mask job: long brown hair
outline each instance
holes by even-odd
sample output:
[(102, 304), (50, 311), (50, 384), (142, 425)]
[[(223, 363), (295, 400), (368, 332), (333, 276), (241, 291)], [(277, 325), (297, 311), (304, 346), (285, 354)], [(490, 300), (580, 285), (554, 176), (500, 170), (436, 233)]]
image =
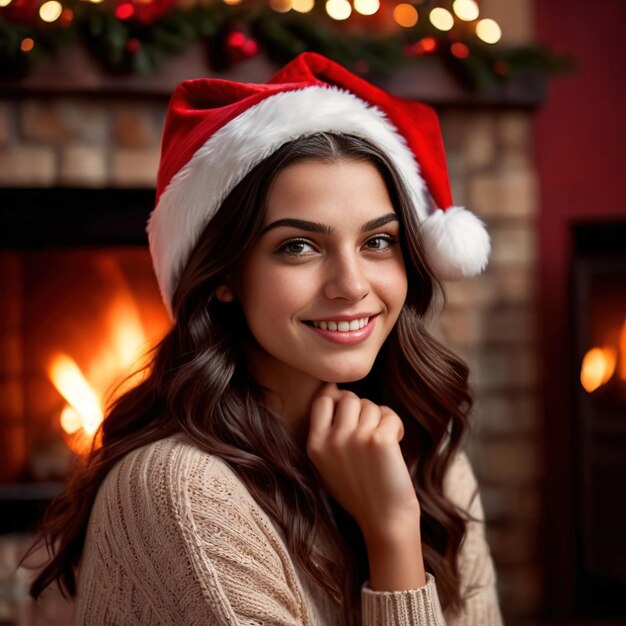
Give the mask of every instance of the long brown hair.
[[(425, 326), (431, 309), (441, 300), (442, 290), (430, 270), (421, 243), (419, 224), (401, 179), (385, 154), (366, 140), (354, 136), (319, 133), (287, 143), (253, 169), (224, 200), (218, 212), (205, 229), (178, 278), (173, 303), (175, 323), (153, 351), (141, 382), (114, 400), (101, 427), (101, 447), (94, 446), (46, 512), (38, 541), (30, 550), (45, 542), (50, 559), (31, 584), (30, 594), (36, 599), (55, 580), (64, 595), (76, 596), (76, 575), (87, 532), (89, 516), (99, 487), (112, 466), (132, 450), (182, 430), (199, 448), (224, 460), (233, 469), (265, 512), (282, 528), (291, 554), (309, 578), (342, 604), (350, 622), (359, 614), (359, 588), (369, 575), (365, 545), (356, 523), (334, 502), (330, 510), (322, 504), (319, 479), (310, 460), (283, 419), (268, 407), (265, 391), (249, 376), (243, 348), (251, 338), (239, 304), (219, 302), (214, 293), (216, 287), (238, 272), (259, 235), (263, 221), (265, 200), (273, 180), (288, 165), (307, 159), (330, 161), (345, 158), (372, 162), (382, 174), (401, 223), (401, 243), (409, 286), (406, 302), (396, 324), (365, 380), (343, 386), (395, 410), (405, 423), (405, 435), (401, 447), (420, 501), (424, 560), (428, 571), (435, 575), (442, 605), (457, 611), (462, 605), (457, 559), (465, 531), (465, 516), (442, 495), (445, 472), (467, 437), (470, 403), (467, 366), (432, 337)], [(346, 555), (345, 562), (332, 562), (316, 552), (316, 539), (323, 530), (330, 530), (337, 548)]]

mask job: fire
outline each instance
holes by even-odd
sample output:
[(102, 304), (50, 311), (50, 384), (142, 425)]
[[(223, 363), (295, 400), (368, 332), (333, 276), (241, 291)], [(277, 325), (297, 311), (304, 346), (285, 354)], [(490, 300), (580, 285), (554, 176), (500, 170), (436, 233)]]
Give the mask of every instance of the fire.
[(81, 419), (81, 426), (87, 434), (93, 435), (96, 431), (103, 418), (103, 414), (100, 400), (74, 360), (65, 354), (59, 354), (53, 361), (50, 371), (50, 378), (57, 389)]
[[(105, 343), (107, 347), (91, 357), (91, 364), (82, 371), (75, 359), (65, 353), (59, 353), (53, 358), (48, 371), (50, 380), (67, 403), (60, 415), (60, 423), (65, 434), (68, 445), (76, 454), (85, 454), (89, 450), (105, 414), (105, 399), (113, 384), (139, 364), (138, 358), (146, 350), (148, 342), (135, 302), (129, 294), (122, 291), (111, 306), (107, 316), (108, 335)], [(99, 445), (98, 435), (95, 446)]]
[(583, 359), (580, 376), (581, 383), (584, 389), (590, 393), (604, 385), (611, 379), (616, 372), (619, 379), (626, 382), (626, 319), (625, 319), (620, 332), (618, 343), (618, 347), (607, 346), (601, 347), (595, 347), (587, 351)]
[(613, 375), (616, 367), (617, 355), (617, 350), (609, 347), (601, 348), (596, 347), (588, 351), (583, 359), (580, 378), (583, 388), (590, 393), (608, 382)]

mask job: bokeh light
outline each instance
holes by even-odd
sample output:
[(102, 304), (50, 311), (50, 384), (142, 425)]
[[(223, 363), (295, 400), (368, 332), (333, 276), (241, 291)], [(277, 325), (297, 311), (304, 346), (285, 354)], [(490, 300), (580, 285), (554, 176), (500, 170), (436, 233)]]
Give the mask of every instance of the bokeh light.
[(27, 53), (33, 50), (35, 43), (33, 39), (31, 38), (24, 38), (20, 44), (20, 48), (22, 52)]
[(133, 5), (127, 2), (118, 5), (115, 11), (115, 14), (118, 19), (123, 20), (131, 18), (135, 13), (135, 9)]
[(380, 6), (380, 0), (354, 0), (354, 9), (359, 13), (363, 15), (373, 15), (379, 10)]
[(308, 13), (313, 9), (315, 4), (314, 0), (293, 0), (292, 4), (292, 8), (296, 11), (302, 13)]
[(479, 38), (486, 43), (491, 44), (495, 44), (501, 39), (502, 33), (501, 28), (495, 20), (489, 19), (481, 19), (476, 25), (476, 33)]
[(454, 19), (452, 15), (448, 10), (441, 7), (437, 7), (432, 9), (429, 16), (431, 24), (436, 28), (442, 31), (449, 31), (453, 27), (454, 23)]
[(275, 11), (281, 13), (285, 13), (291, 10), (292, 6), (292, 0), (270, 0), (270, 7)]
[(417, 11), (414, 6), (406, 3), (401, 3), (396, 6), (393, 11), (393, 18), (396, 23), (401, 26), (407, 28), (413, 27), (417, 24), (419, 16)]
[(460, 59), (463, 59), (468, 57), (470, 53), (469, 49), (467, 45), (461, 42), (456, 42), (451, 45), (450, 50), (452, 55)]
[(472, 21), (477, 19), (479, 15), (479, 8), (477, 4), (474, 0), (454, 0), (452, 9), (458, 18), (464, 21)]
[(325, 5), (326, 11), (331, 18), (339, 21), (347, 19), (351, 15), (352, 9), (350, 3), (346, 0), (328, 0)]
[(55, 0), (49, 0), (40, 6), (39, 13), (40, 18), (45, 22), (51, 23), (57, 20), (61, 15), (63, 11), (63, 7), (59, 1)]

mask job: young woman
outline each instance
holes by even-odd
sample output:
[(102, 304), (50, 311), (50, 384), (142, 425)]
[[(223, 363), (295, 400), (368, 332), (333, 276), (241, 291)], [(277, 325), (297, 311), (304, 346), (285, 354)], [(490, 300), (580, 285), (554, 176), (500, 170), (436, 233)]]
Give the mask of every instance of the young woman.
[(77, 621), (82, 624), (376, 625), (500, 624), (494, 572), (485, 537), (477, 485), (463, 450), (471, 404), (466, 366), (429, 335), (426, 322), (440, 300), (439, 279), (476, 274), (485, 266), (490, 243), (481, 223), (464, 208), (432, 209), (452, 204), (437, 119), (429, 107), (393, 98), (319, 55), (304, 53), (263, 86), (213, 80), (187, 81), (173, 95), (164, 134), (157, 200), (148, 228), (155, 272), (174, 325), (155, 350), (142, 382), (116, 400), (102, 425), (102, 441), (48, 512), (44, 532), (52, 557), (31, 586), (35, 598), (55, 580), (77, 600)]

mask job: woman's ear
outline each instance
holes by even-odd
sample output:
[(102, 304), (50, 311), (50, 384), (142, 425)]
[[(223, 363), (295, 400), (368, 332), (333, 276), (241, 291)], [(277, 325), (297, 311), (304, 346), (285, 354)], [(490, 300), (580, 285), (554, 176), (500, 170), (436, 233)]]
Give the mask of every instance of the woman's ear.
[(215, 290), (215, 295), (218, 300), (225, 303), (231, 302), (235, 300), (236, 295), (232, 288), (229, 285), (223, 284), (218, 286)]

